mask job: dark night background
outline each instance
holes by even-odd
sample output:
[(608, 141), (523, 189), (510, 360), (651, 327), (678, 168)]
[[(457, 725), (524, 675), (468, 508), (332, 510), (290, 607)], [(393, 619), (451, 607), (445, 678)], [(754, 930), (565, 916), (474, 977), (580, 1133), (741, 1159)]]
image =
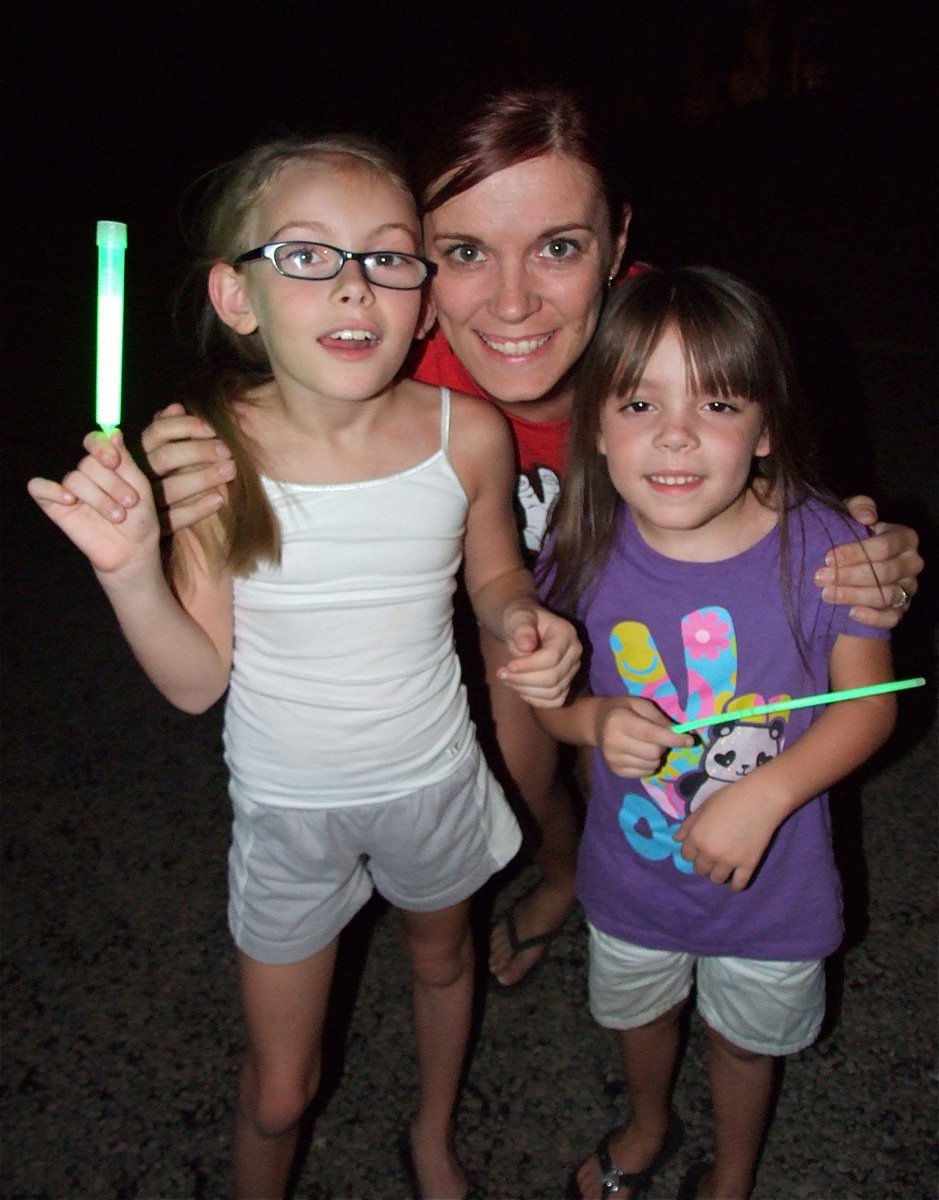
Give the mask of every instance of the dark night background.
[[(174, 398), (191, 359), (170, 315), (186, 252), (179, 221), (188, 186), (200, 173), (268, 135), (336, 128), (362, 129), (406, 148), (452, 99), (511, 83), (558, 82), (578, 89), (618, 151), (634, 209), (628, 256), (661, 263), (708, 262), (744, 274), (777, 303), (791, 332), (823, 446), (828, 479), (842, 492), (870, 490), (887, 516), (918, 528), (932, 569), (895, 641), (899, 675), (927, 674), (931, 686), (904, 699), (899, 735), (861, 780), (870, 809), (900, 795), (878, 851), (855, 817), (843, 819), (849, 927), (843, 1015), (796, 1081), (796, 1115), (772, 1134), (760, 1197), (935, 1196), (928, 1041), (935, 1028), (932, 850), (916, 822), (931, 819), (937, 497), (935, 371), (934, 3), (822, 1), (436, 5), (272, 3), (101, 3), (20, 7), (6, 17), (3, 296), (5, 311), (3, 459), (4, 963), (4, 1197), (212, 1197), (223, 1192), (230, 1094), (240, 1038), (223, 914), (226, 804), (216, 749), (217, 715), (195, 723), (167, 710), (135, 669), (82, 562), (24, 496), (29, 474), (58, 474), (73, 463), (93, 418), (96, 220), (128, 222), (123, 426), (133, 446), (154, 409)], [(467, 1137), (478, 1117), (475, 1168), (497, 1195), (556, 1195), (567, 1168), (615, 1117), (619, 1085), (609, 1049), (582, 1013), (580, 929), (513, 1012), (489, 1004), (468, 1101)], [(366, 1195), (354, 1155), (385, 1156), (410, 1080), (397, 1035), (365, 979), (338, 1093), (319, 1125), (299, 1197)], [(384, 1053), (368, 1087), (387, 1093), (357, 1101), (354, 1080)], [(570, 1046), (569, 1087), (545, 1082)], [(834, 1108), (855, 1105), (835, 1134), (822, 1131)], [(379, 1110), (386, 1145), (373, 1148), (365, 1131)], [(403, 1190), (393, 1163), (384, 1196)], [(498, 1090), (508, 1074), (519, 1110)], [(704, 1094), (692, 1067), (690, 1095)]]

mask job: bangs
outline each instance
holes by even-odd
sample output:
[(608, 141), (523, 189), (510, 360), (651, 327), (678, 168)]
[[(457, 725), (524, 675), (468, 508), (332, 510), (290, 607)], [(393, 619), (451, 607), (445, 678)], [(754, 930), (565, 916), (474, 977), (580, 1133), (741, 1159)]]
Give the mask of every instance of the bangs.
[(701, 281), (685, 276), (677, 279), (674, 274), (650, 272), (618, 289), (608, 309), (625, 309), (629, 320), (617, 321), (612, 310), (609, 330), (620, 327), (616, 345), (607, 347), (615, 359), (610, 364), (611, 391), (621, 397), (631, 397), (636, 391), (653, 352), (666, 330), (674, 330), (682, 345), (688, 390), (698, 394), (759, 401), (771, 393), (777, 376), (774, 363), (767, 360), (765, 332), (755, 314), (732, 291), (699, 286)]

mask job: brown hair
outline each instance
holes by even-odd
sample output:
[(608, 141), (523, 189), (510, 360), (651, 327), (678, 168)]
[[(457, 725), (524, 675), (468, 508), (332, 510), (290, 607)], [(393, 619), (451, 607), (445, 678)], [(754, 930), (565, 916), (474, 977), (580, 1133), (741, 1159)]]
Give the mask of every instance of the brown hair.
[(689, 385), (706, 395), (742, 398), (760, 404), (771, 453), (754, 461), (752, 481), (762, 480), (758, 496), (781, 512), (783, 586), (791, 626), (796, 630), (790, 599), (789, 524), (806, 498), (814, 497), (843, 516), (846, 509), (818, 481), (814, 466), (814, 446), (807, 430), (787, 339), (769, 303), (743, 281), (710, 267), (692, 267), (670, 271), (650, 271), (632, 278), (613, 290), (578, 376), (573, 404), (568, 473), (552, 522), (553, 545), (542, 576), (550, 579), (550, 600), (563, 611), (575, 614), (612, 551), (623, 503), (611, 481), (607, 464), (597, 445), (602, 408), (611, 394), (628, 398), (636, 392), (649, 359), (666, 328), (675, 328), (682, 342)]
[[(272, 379), (271, 367), (260, 334), (240, 335), (220, 320), (207, 296), (206, 281), (211, 267), (218, 262), (230, 262), (253, 247), (247, 244), (251, 217), (261, 199), (284, 171), (296, 165), (321, 164), (327, 169), (358, 169), (389, 180), (413, 202), (413, 193), (400, 162), (381, 145), (359, 135), (333, 134), (314, 139), (284, 139), (264, 143), (209, 173), (202, 182), (204, 189), (199, 245), (188, 283), (189, 292), (198, 292), (196, 322), (199, 348), (207, 375), (187, 398), (187, 407), (208, 421), (230, 449), (238, 471), (228, 487), (228, 502), (219, 513), (192, 528), (212, 565), (247, 575), (259, 561), (280, 561), (280, 530), (261, 483), (258, 448), (243, 434), (235, 410), (236, 403), (250, 403), (250, 392)], [(176, 581), (186, 583), (186, 558), (174, 541), (170, 559)]]
[(430, 212), (501, 170), (546, 154), (563, 155), (585, 165), (594, 176), (608, 206), (612, 240), (618, 236), (625, 201), (607, 164), (600, 140), (591, 128), (585, 109), (572, 93), (558, 88), (511, 89), (481, 98), (463, 119), (425, 139), (416, 155), (418, 194), (423, 212)]

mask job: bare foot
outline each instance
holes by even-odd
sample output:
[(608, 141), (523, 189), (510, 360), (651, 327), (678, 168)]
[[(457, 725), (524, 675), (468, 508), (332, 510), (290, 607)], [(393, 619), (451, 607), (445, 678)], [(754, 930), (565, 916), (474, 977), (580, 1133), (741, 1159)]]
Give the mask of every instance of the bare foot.
[[(650, 1168), (662, 1150), (666, 1135), (667, 1125), (657, 1132), (653, 1130), (651, 1135), (640, 1131), (631, 1123), (624, 1128), (615, 1131), (608, 1136), (607, 1151), (613, 1164), (626, 1174), (642, 1173)], [(583, 1200), (602, 1200), (602, 1168), (598, 1157), (595, 1152), (577, 1169), (576, 1178)], [(635, 1190), (627, 1187), (616, 1190), (617, 1200), (630, 1200)]]
[(425, 1200), (462, 1200), (469, 1189), (468, 1180), (454, 1153), (448, 1140), (442, 1143), (438, 1137), (427, 1138), (423, 1136), (417, 1126), (411, 1125), (410, 1130), (410, 1146), (413, 1169), (420, 1196)]
[(504, 917), (496, 922), (491, 931), (489, 965), (490, 971), (502, 986), (510, 987), (519, 983), (548, 952), (550, 940), (559, 932), (573, 905), (573, 896), (570, 888), (553, 889), (542, 879), (534, 889), (515, 903), (511, 911), (514, 918), (516, 939), (522, 948), (516, 951), (513, 947), (508, 918)]

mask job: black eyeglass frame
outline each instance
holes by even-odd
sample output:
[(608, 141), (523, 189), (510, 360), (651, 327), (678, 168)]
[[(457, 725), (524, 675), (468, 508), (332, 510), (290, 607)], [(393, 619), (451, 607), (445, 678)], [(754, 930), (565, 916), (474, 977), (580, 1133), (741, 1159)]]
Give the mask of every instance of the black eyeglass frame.
[[(421, 256), (397, 250), (375, 250), (354, 252), (324, 243), (319, 243), (304, 239), (292, 239), (285, 241), (268, 243), (240, 255), (233, 260), (232, 265), (237, 266), (259, 259), (267, 259), (281, 276), (308, 282), (325, 282), (338, 276), (348, 261), (359, 262), (366, 280), (371, 284), (391, 290), (417, 290), (432, 278), (438, 270), (437, 264)], [(339, 255), (339, 265), (331, 274), (315, 277), (293, 275), (283, 269), (276, 259), (276, 252), (284, 246), (301, 246), (305, 245), (320, 246)], [(426, 273), (424, 278), (418, 283), (404, 287), (375, 281), (369, 274), (367, 260), (381, 254), (393, 255), (422, 263)]]

